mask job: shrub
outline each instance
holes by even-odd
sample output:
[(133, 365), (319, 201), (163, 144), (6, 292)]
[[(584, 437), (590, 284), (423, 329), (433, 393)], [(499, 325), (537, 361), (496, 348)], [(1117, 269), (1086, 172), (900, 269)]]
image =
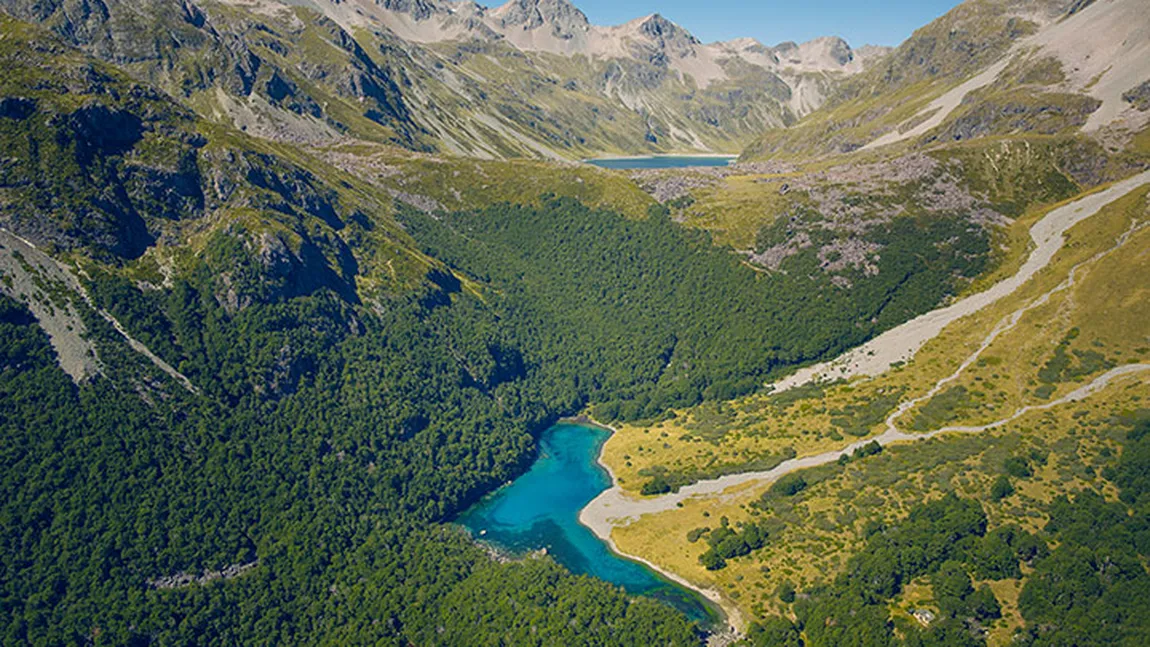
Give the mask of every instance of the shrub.
[(785, 496), (792, 496), (804, 490), (808, 485), (805, 479), (799, 474), (789, 474), (782, 477), (771, 486), (771, 492)]
[(1008, 477), (1002, 474), (992, 485), (990, 491), (990, 496), (993, 501), (999, 501), (1013, 494), (1015, 490)]

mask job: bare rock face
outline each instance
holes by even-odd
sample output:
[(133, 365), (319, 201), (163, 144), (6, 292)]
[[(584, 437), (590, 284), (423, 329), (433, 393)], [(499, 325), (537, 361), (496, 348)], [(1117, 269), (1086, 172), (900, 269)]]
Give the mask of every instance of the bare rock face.
[[(84, 383), (104, 370), (95, 346), (88, 337), (88, 329), (80, 313), (86, 305), (82, 299), (72, 298), (85, 293), (76, 278), (55, 261), (28, 242), (0, 227), (0, 292), (25, 305), (35, 320), (48, 336), (60, 366), (76, 384)], [(55, 290), (45, 290), (43, 286), (54, 286)]]
[[(12, 96), (0, 101), (0, 111), (5, 119), (30, 120), (40, 125), (22, 134), (12, 131), (0, 137), (0, 148), (7, 154), (1, 184), (6, 196), (0, 203), (0, 224), (38, 246), (63, 250), (85, 247), (97, 256), (138, 257), (153, 241), (162, 223), (196, 218), (203, 213), (204, 199), (195, 160), (203, 141), (200, 136), (182, 127), (188, 115), (149, 87), (119, 82), (91, 63), (59, 64), (45, 88), (72, 99), (68, 104)], [(54, 46), (48, 37), (0, 56), (0, 66), (15, 76), (26, 72), (31, 55), (51, 55)], [(145, 147), (150, 155), (139, 154)]]
[(807, 46), (818, 49), (817, 55), (829, 64), (845, 65), (853, 59), (853, 53), (846, 41), (838, 37), (827, 37), (811, 41)]
[[(571, 0), (509, 0), (494, 9), (466, 0), (309, 0), (301, 12), (297, 0), (0, 0), (0, 10), (50, 29), (68, 43), (115, 65), (129, 64), (129, 73), (181, 100), (195, 96), (197, 109), (255, 136), (297, 144), (321, 145), (347, 138), (379, 140), (417, 150), (468, 150), (482, 156), (564, 157), (572, 149), (612, 146), (727, 150), (764, 129), (782, 126), (822, 105), (836, 76), (853, 74), (863, 68), (844, 41), (831, 38), (783, 48), (798, 66), (753, 39), (707, 44), (658, 13), (615, 26), (595, 26)], [(512, 49), (505, 75), (468, 69), (468, 60), (478, 49), (505, 52)], [(555, 110), (551, 86), (588, 96), (574, 114)], [(588, 58), (587, 74), (547, 59), (547, 55)], [(424, 45), (451, 42), (459, 48), (448, 63)], [(523, 62), (535, 69), (524, 82)], [(513, 122), (492, 127), (489, 120)], [(555, 115), (543, 120), (539, 109)]]
[(146, 583), (150, 588), (159, 589), (173, 589), (184, 588), (194, 585), (204, 585), (215, 580), (236, 578), (259, 566), (259, 559), (246, 563), (229, 565), (217, 571), (206, 571), (201, 574), (181, 573), (149, 579)]
[[(240, 104), (257, 97), (280, 109), (288, 121), (302, 115), (319, 123), (339, 120), (326, 112), (323, 100), (300, 89), (292, 79), (299, 71), (345, 97), (353, 91), (364, 106), (364, 116), (394, 130), (411, 143), (417, 131), (393, 74), (377, 65), (345, 30), (328, 18), (313, 16), (313, 26), (325, 32), (324, 39), (343, 52), (326, 65), (307, 60), (297, 68), (276, 61), (265, 53), (269, 49), (290, 60), (293, 50), (267, 38), (285, 28), (281, 25), (270, 26), (260, 21), (270, 18), (255, 13), (237, 18), (229, 13), (204, 11), (195, 0), (78, 0), (0, 0), (0, 9), (21, 20), (42, 24), (68, 43), (115, 65), (133, 64), (133, 73), (177, 96), (188, 96), (198, 91), (221, 89)], [(425, 17), (444, 10), (428, 0), (381, 0), (384, 7)], [(335, 130), (342, 130), (347, 124), (333, 123)]]
[(693, 56), (695, 46), (700, 45), (700, 41), (683, 28), (658, 14), (654, 14), (640, 24), (639, 33), (649, 39), (657, 51), (679, 58)]
[(838, 37), (822, 37), (800, 44), (789, 42), (780, 43), (772, 50), (781, 65), (792, 65), (806, 67), (819, 67), (827, 69), (833, 69), (845, 66), (854, 61), (854, 53), (846, 41)]
[(1081, 11), (1094, 3), (1094, 0), (1075, 0), (1067, 10), (1067, 15), (1072, 15)]
[(385, 9), (399, 13), (403, 13), (411, 15), (416, 20), (425, 20), (429, 18), (433, 15), (442, 12), (441, 8), (434, 4), (425, 0), (377, 0), (378, 4)]
[(525, 30), (532, 30), (548, 25), (553, 33), (562, 38), (571, 38), (577, 33), (586, 31), (591, 26), (584, 13), (565, 0), (512, 0), (492, 12), (502, 26), (508, 28), (513, 27)]
[(1126, 102), (1131, 104), (1139, 111), (1145, 111), (1150, 110), (1150, 80), (1148, 80), (1122, 94), (1122, 99)]

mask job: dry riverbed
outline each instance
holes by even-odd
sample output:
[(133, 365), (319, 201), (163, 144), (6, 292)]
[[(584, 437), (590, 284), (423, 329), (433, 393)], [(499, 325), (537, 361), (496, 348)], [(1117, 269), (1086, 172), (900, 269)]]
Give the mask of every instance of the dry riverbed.
[[(736, 496), (748, 483), (760, 486), (796, 470), (827, 464), (867, 443), (917, 442), (944, 433), (977, 433), (999, 428), (1032, 411), (1043, 410), (1082, 400), (1120, 378), (1150, 371), (1150, 364), (1137, 363), (1115, 367), (1051, 402), (1024, 406), (987, 424), (968, 426), (946, 426), (921, 434), (907, 433), (897, 428), (897, 420), (923, 398), (907, 401), (886, 419), (886, 430), (877, 437), (864, 439), (842, 448), (787, 460), (770, 470), (734, 474), (685, 486), (673, 493), (652, 497), (636, 497), (625, 493), (612, 472), (613, 485), (580, 511), (580, 521), (618, 552), (646, 564), (682, 584), (699, 590), (726, 610), (735, 629), (742, 629), (746, 622), (737, 609), (714, 590), (695, 585), (641, 557), (621, 552), (611, 537), (613, 529), (635, 523), (641, 516), (672, 510), (693, 499)], [(881, 375), (897, 362), (908, 362), (926, 342), (938, 336), (947, 325), (983, 309), (1013, 293), (1047, 266), (1064, 244), (1066, 231), (1121, 197), (1150, 182), (1150, 170), (1051, 211), (1029, 230), (1035, 247), (1017, 273), (986, 290), (912, 320), (833, 361), (805, 369), (776, 384), (776, 392), (818, 380)], [(1041, 300), (1023, 304), (995, 327), (958, 370), (975, 360), (998, 335), (1016, 325), (1021, 315)], [(1048, 292), (1043, 298), (1074, 284), (1073, 268), (1067, 280)], [(949, 375), (935, 383), (932, 394), (955, 376)]]

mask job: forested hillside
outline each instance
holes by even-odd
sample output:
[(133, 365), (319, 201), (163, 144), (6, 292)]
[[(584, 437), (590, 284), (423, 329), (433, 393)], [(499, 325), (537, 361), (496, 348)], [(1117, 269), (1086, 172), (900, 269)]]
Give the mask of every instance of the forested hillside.
[[(707, 235), (674, 225), (664, 207), (653, 207), (645, 220), (628, 220), (609, 212), (591, 210), (570, 200), (556, 200), (537, 208), (504, 206), (434, 218), (410, 212), (402, 219), (426, 252), (494, 289), (486, 298), (499, 313), (503, 331), (530, 331), (516, 335), (532, 368), (574, 381), (580, 402), (594, 401), (596, 416), (604, 420), (648, 418), (707, 399), (726, 398), (753, 391), (777, 370), (838, 352), (936, 305), (944, 295), (955, 293), (984, 268), (988, 255), (987, 235), (981, 229), (963, 229), (943, 219), (898, 219), (885, 231), (891, 245), (877, 262), (881, 270), (872, 274), (859, 269), (850, 274), (858, 284), (851, 290), (840, 289), (827, 277), (818, 277), (815, 249), (787, 260), (782, 273), (759, 273), (725, 249), (712, 245)], [(948, 240), (946, 246), (926, 242)]]
[[(443, 520), (479, 494), (513, 475), (531, 457), (531, 432), (572, 407), (576, 391), (512, 385), (528, 392), (512, 412), (473, 380), (457, 356), (451, 325), (479, 331), (494, 322), (476, 306), (437, 308), (414, 297), (395, 301), (380, 315), (355, 307), (330, 290), (229, 313), (212, 297), (212, 278), (206, 267), (147, 297), (130, 287), (95, 280), (92, 293), (119, 318), (151, 332), (149, 341), (185, 373), (200, 393), (187, 393), (139, 358), (105, 322), (86, 309), (85, 322), (104, 371), (78, 385), (59, 369), (47, 340), (23, 306), (4, 300), (3, 402), (5, 642), (81, 643), (91, 638), (107, 642), (197, 643), (207, 638), (226, 642), (407, 641), (454, 643), (459, 635), (496, 642), (520, 628), (544, 644), (568, 634), (570, 612), (596, 618), (577, 639), (594, 644), (597, 627), (642, 642), (692, 643), (695, 634), (681, 617), (651, 601), (630, 602), (605, 583), (572, 577), (547, 561), (505, 567), (491, 562), (461, 534), (428, 523)], [(485, 623), (486, 640), (447, 603), (475, 597), (468, 611), (502, 619)], [(202, 586), (183, 582), (232, 568), (236, 579)], [(482, 357), (494, 364), (501, 355), (481, 346)], [(502, 589), (508, 579), (521, 578), (527, 586)]]
[[(390, 644), (605, 644), (693, 644), (699, 631), (671, 609), (566, 572), (547, 559), (500, 565), (443, 521), (529, 464), (536, 432), (592, 403), (605, 419), (659, 415), (669, 407), (752, 391), (774, 370), (836, 352), (937, 303), (983, 269), (987, 239), (981, 229), (946, 231), (943, 221), (905, 219), (890, 230), (901, 241), (881, 262), (885, 272), (851, 292), (803, 278), (816, 258), (795, 258), (792, 278), (764, 276), (700, 234), (674, 224), (663, 207), (628, 216), (574, 199), (635, 211), (642, 194), (609, 174), (580, 171), (574, 183), (545, 167), (478, 168), (477, 173), (526, 171), (534, 192), (511, 183), (467, 212), (421, 211), (419, 196), (389, 192), (301, 151), (261, 141), (204, 121), (163, 93), (61, 43), (36, 27), (5, 18), (2, 53), (7, 71), (0, 133), (10, 157), (3, 168), (5, 260), (2, 351), (4, 643), (382, 642)], [(82, 368), (65, 374), (55, 356), (76, 347), (86, 358)], [(924, 257), (917, 249), (942, 235), (958, 242)], [(37, 324), (74, 312), (49, 338)]]
[[(1150, 164), (1150, 134), (1140, 93), (1121, 100), (1120, 126), (1087, 132), (1083, 124), (1115, 106), (1055, 59), (1012, 54), (1022, 39), (1049, 33), (1093, 4), (1050, 0), (1023, 21), (1024, 2), (972, 0), (867, 67), (829, 40), (833, 70), (789, 68), (778, 60), (812, 48), (704, 45), (658, 15), (630, 26), (665, 49), (678, 38), (688, 54), (583, 66), (556, 52), (524, 51), (471, 25), (478, 37), (414, 45), (353, 11), (454, 15), (438, 3), (288, 4), (130, 0), (100, 3), (2, 1), (0, 33), (0, 644), (702, 645), (709, 633), (666, 605), (568, 571), (545, 554), (503, 556), (450, 523), (459, 512), (529, 468), (540, 434), (562, 417), (585, 414), (620, 427), (603, 452), (621, 494), (643, 505), (695, 482), (842, 451), (815, 469), (623, 520), (603, 538), (686, 580), (713, 588), (750, 644), (1142, 644), (1148, 520), (1145, 362), (1145, 190), (1133, 191), (1061, 237), (1048, 268), (982, 315), (976, 311), (878, 374), (772, 392), (770, 384), (1016, 273), (1037, 241), (1030, 228), (1084, 193), (1102, 192)], [(763, 134), (737, 167), (622, 173), (579, 164), (456, 158), (443, 151), (493, 158), (731, 145), (768, 125), (785, 126)], [(947, 425), (991, 425), (1016, 412), (995, 434), (885, 448), (879, 434), (906, 413), (908, 431), (936, 434)], [(723, 76), (707, 86), (680, 68), (718, 52)], [(800, 121), (802, 89), (836, 92), (831, 106)], [(989, 66), (1002, 82), (957, 93)], [(627, 102), (668, 99), (658, 115)], [(755, 72), (737, 56), (775, 57)], [(917, 608), (932, 608), (937, 623), (911, 619)], [(549, 119), (546, 107), (571, 104), (572, 111)]]

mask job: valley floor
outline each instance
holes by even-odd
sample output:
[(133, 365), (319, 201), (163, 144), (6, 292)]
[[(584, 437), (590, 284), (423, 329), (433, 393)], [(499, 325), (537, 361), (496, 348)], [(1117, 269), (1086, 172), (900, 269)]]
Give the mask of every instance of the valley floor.
[[(714, 596), (716, 588), (735, 625), (742, 626), (769, 606), (770, 583), (782, 577), (767, 576), (766, 596), (742, 582), (749, 570), (769, 572), (782, 557), (774, 549), (745, 566), (714, 572), (703, 569), (696, 559), (704, 547), (684, 538), (688, 530), (720, 515), (744, 519), (769, 485), (789, 473), (832, 464), (867, 444), (901, 445), (910, 451), (928, 441), (949, 443), (960, 434), (1027, 434), (1022, 426), (1052, 414), (1063, 417), (1073, 402), (1101, 406), (1094, 396), (1105, 391), (1109, 402), (1127, 402), (1114, 394), (1135, 389), (1133, 399), (1150, 387), (1150, 363), (1136, 360), (1148, 349), (1122, 347), (1148, 339), (1145, 287), (1139, 283), (1148, 245), (1145, 187), (1150, 181), (1149, 171), (1053, 209), (1030, 229), (1033, 251), (1015, 274), (988, 289), (908, 322), (833, 361), (805, 369), (775, 384), (774, 396), (809, 383), (834, 379), (853, 379), (826, 387), (829, 393), (900, 394), (897, 402), (866, 437), (822, 452), (806, 452), (766, 470), (754, 470), (696, 482), (671, 493), (650, 497), (635, 497), (636, 483), (617, 483), (583, 509), (580, 520), (618, 550)], [(851, 543), (849, 527), (828, 545), (789, 539), (786, 562), (796, 567), (778, 570), (807, 583), (832, 576)], [(1038, 380), (1021, 374), (1030, 366), (1050, 365), (1050, 347), (1063, 348), (1079, 335), (1107, 355), (1068, 379), (1041, 374)], [(982, 399), (988, 403), (955, 402), (955, 393), (996, 388), (991, 382), (1013, 383), (1015, 393), (1004, 391)], [(640, 431), (630, 427), (607, 443), (602, 460), (609, 470), (625, 459), (610, 447)], [(765, 405), (750, 398), (731, 405), (743, 413)], [(787, 424), (800, 426), (811, 405), (805, 403)], [(1076, 358), (1095, 358), (1086, 350), (1074, 349)], [(1119, 322), (1113, 319), (1115, 307), (1127, 309)], [(824, 558), (804, 561), (816, 547)], [(995, 369), (994, 377), (977, 375), (989, 366)], [(642, 433), (672, 428), (660, 423)], [(659, 437), (674, 441), (676, 434), (661, 431)], [(1055, 482), (1052, 492), (1066, 489)], [(923, 476), (904, 472), (910, 480)]]

